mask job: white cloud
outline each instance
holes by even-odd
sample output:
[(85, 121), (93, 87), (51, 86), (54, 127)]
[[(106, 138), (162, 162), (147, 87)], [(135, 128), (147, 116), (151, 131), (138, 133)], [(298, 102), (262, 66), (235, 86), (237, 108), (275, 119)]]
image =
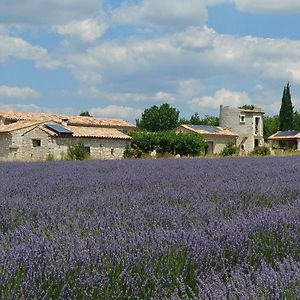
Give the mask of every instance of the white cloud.
[(110, 106), (102, 107), (97, 107), (89, 109), (89, 111), (93, 116), (102, 117), (107, 117), (124, 118), (128, 118), (132, 119), (140, 117), (143, 111), (139, 109), (135, 109), (131, 107), (124, 106), (108, 105)]
[(235, 0), (236, 6), (240, 9), (246, 11), (256, 12), (261, 13), (276, 13), (299, 12), (300, 10), (300, 4), (299, 0), (245, 0)]
[(0, 63), (4, 63), (10, 58), (15, 58), (20, 59), (31, 60), (35, 61), (37, 67), (49, 69), (54, 69), (59, 67), (63, 64), (55, 60), (50, 58), (47, 50), (41, 47), (32, 45), (23, 39), (21, 38), (4, 35), (0, 35)]
[(246, 92), (239, 92), (228, 90), (223, 88), (215, 92), (214, 96), (204, 96), (199, 98), (195, 98), (191, 100), (190, 105), (193, 109), (204, 109), (208, 108), (213, 109), (218, 109), (220, 105), (228, 105), (234, 107), (238, 107), (243, 105), (244, 104), (248, 104), (253, 103)]
[(173, 95), (169, 93), (160, 91), (160, 92), (155, 93), (154, 99), (155, 98), (157, 100), (165, 102), (170, 102), (168, 103), (172, 102), (171, 103), (175, 101), (175, 99), (174, 95)]
[[(231, 92), (233, 81), (242, 88), (251, 82), (254, 86), (264, 84), (259, 93), (277, 83), (281, 87), (289, 81), (293, 84), (300, 84), (300, 41), (267, 39), (248, 36), (242, 37), (219, 34), (212, 29), (205, 27), (191, 27), (180, 33), (167, 34), (159, 38), (145, 39), (141, 37), (129, 39), (125, 41), (102, 42), (96, 46), (89, 47), (85, 52), (70, 53), (67, 62), (76, 78), (91, 87), (87, 94), (94, 99), (103, 99), (112, 103), (133, 103), (142, 102), (151, 105), (159, 100), (163, 100), (182, 105), (194, 99), (195, 104), (205, 100), (199, 107), (210, 104), (211, 98), (201, 98), (213, 87), (215, 91), (223, 88), (223, 92), (212, 97), (217, 104), (210, 106), (216, 108), (219, 104), (215, 98), (221, 98), (226, 99), (224, 91)], [(245, 102), (251, 102), (244, 94), (234, 94), (232, 105), (239, 105), (241, 98)], [(249, 98), (256, 102), (260, 96), (256, 90), (252, 90)], [(265, 96), (262, 101), (271, 105), (275, 98)]]
[(80, 20), (88, 18), (102, 12), (102, 0), (91, 0), (87, 1), (85, 0), (28, 0), (24, 1), (16, 0), (2, 0), (0, 3), (0, 17), (1, 23), (6, 24), (28, 26), (35, 26), (39, 25), (43, 26), (48, 25), (58, 25), (70, 22), (76, 20)]
[(33, 89), (28, 87), (12, 87), (3, 85), (1, 86), (0, 87), (0, 97), (3, 98), (13, 98), (24, 99), (35, 98), (39, 96), (39, 93)]
[(62, 35), (68, 35), (77, 37), (84, 42), (92, 42), (99, 38), (106, 30), (109, 26), (103, 22), (101, 22), (97, 20), (89, 18), (84, 20), (78, 21), (74, 21), (67, 23), (63, 25), (57, 25), (53, 27), (53, 30)]
[(173, 1), (165, 0), (144, 0), (137, 4), (129, 4), (125, 2), (122, 6), (113, 12), (113, 18), (117, 23), (126, 24), (132, 24), (142, 26), (148, 26), (156, 28), (161, 26), (171, 28), (184, 28), (193, 25), (203, 25), (207, 18), (207, 13), (205, 5), (205, 2), (197, 0), (171, 0)]

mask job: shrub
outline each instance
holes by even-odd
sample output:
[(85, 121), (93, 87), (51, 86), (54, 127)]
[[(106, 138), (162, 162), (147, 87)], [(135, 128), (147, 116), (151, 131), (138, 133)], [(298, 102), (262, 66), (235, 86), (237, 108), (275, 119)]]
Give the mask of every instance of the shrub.
[(204, 152), (206, 143), (201, 136), (197, 134), (177, 133), (173, 131), (167, 131), (154, 133), (154, 132), (139, 131), (135, 131), (130, 133), (133, 139), (132, 143), (131, 148), (135, 148), (145, 152), (153, 151), (155, 149), (159, 154), (171, 153), (175, 154), (197, 156)]
[(229, 144), (228, 142), (221, 153), (222, 156), (232, 156), (236, 154), (237, 154), (238, 150), (238, 148), (235, 144), (234, 142), (229, 142)]
[(46, 158), (46, 161), (54, 161), (54, 155), (49, 153), (48, 154)]
[(73, 160), (83, 160), (88, 158), (89, 154), (85, 147), (83, 142), (79, 141), (77, 144), (71, 145), (68, 148), (68, 153), (67, 155), (68, 159)]
[(271, 155), (271, 153), (269, 148), (265, 146), (258, 146), (260, 147), (256, 147), (251, 153), (251, 155), (262, 156), (263, 156)]

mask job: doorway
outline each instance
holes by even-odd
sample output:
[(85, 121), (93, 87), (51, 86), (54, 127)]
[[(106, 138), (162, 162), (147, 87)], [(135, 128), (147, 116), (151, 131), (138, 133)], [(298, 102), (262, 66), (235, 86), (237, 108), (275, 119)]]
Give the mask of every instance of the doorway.
[(214, 142), (210, 141), (206, 143), (208, 144), (207, 145), (205, 149), (205, 155), (212, 155), (213, 153), (213, 143)]

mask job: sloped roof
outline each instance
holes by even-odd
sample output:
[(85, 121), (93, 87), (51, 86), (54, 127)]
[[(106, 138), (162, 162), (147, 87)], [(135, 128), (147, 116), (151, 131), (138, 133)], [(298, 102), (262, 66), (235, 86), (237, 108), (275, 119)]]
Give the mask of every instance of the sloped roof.
[(6, 125), (0, 125), (0, 133), (9, 133), (13, 131), (29, 127), (39, 124), (43, 123), (43, 121), (39, 120), (35, 120), (29, 121), (25, 120), (27, 121), (20, 121)]
[[(131, 137), (118, 130), (114, 128), (108, 128), (80, 126), (60, 126), (71, 131), (70, 137), (87, 138), (96, 138), (117, 139), (121, 139), (128, 140), (132, 139)], [(34, 126), (38, 126), (38, 128), (42, 130), (51, 136), (56, 137), (60, 135), (54, 130), (53, 130), (44, 124), (58, 124), (51, 120), (44, 121), (40, 120), (36, 120), (34, 121), (19, 121), (11, 124), (5, 125), (0, 125), (0, 133), (10, 133), (14, 131)]]
[(250, 113), (260, 113), (265, 114), (265, 112), (263, 112), (261, 108), (254, 108), (253, 110), (251, 109), (240, 109), (241, 112)]
[(125, 139), (129, 140), (133, 138), (116, 129), (112, 128), (91, 127), (75, 126), (67, 126), (69, 127), (65, 127), (73, 132), (73, 137), (86, 138), (98, 138), (119, 139)]
[(228, 129), (217, 126), (201, 125), (180, 125), (179, 128), (182, 127), (192, 132), (205, 135), (227, 136), (237, 137), (239, 135), (233, 132)]
[(52, 120), (58, 123), (63, 123), (61, 122), (66, 121), (68, 125), (94, 126), (99, 127), (117, 127), (135, 128), (136, 126), (126, 121), (119, 119), (98, 118), (92, 117), (79, 116), (60, 114), (52, 114), (32, 112), (0, 112), (0, 117), (11, 120), (15, 121), (28, 120)]
[(300, 139), (300, 131), (296, 130), (293, 130), (289, 131), (279, 131), (270, 136), (268, 139), (273, 140), (285, 140), (296, 139)]

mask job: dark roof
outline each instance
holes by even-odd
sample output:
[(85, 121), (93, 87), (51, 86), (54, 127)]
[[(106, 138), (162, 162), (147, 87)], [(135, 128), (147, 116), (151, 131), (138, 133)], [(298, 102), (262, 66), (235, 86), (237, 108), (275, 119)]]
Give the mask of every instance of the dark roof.
[(292, 130), (288, 131), (280, 131), (275, 134), (274, 137), (281, 137), (294, 136), (298, 135), (300, 132), (300, 131), (295, 130)]
[(190, 127), (196, 130), (201, 130), (213, 133), (217, 133), (223, 130), (222, 128), (214, 126), (206, 125), (187, 125)]
[(48, 128), (58, 133), (65, 134), (73, 134), (71, 133), (73, 132), (68, 129), (58, 124), (45, 123), (44, 125)]
[(300, 131), (298, 130), (290, 130), (288, 131), (279, 131), (270, 136), (268, 139), (281, 140), (296, 139), (300, 139)]

